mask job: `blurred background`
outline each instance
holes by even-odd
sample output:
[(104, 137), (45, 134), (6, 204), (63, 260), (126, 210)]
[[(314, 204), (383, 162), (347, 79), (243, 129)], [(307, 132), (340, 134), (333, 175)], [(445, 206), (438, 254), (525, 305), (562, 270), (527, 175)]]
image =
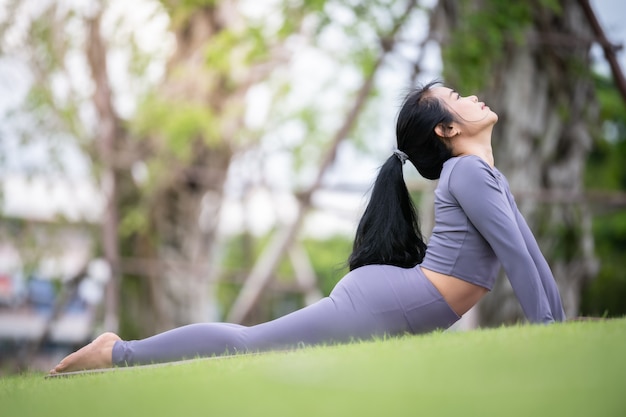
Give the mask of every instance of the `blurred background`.
[[(251, 325), (280, 316), (324, 297), (346, 272), (352, 237), (377, 169), (393, 150), (396, 113), (406, 92), (416, 85), (437, 78), (465, 95), (476, 94), (500, 115), (493, 138), (496, 164), (507, 176), (520, 207), (532, 227), (557, 279), (568, 317), (626, 315), (626, 82), (623, 76), (626, 4), (619, 0), (438, 0), (56, 0), (0, 0), (0, 375), (28, 369), (44, 370), (103, 331), (115, 331), (125, 338), (138, 338), (197, 321), (227, 321)], [(456, 330), (511, 324), (524, 318), (507, 280), (501, 277), (493, 291), (456, 326)], [(436, 183), (421, 179), (408, 164), (404, 174), (420, 210), (424, 235), (432, 228), (432, 191)]]

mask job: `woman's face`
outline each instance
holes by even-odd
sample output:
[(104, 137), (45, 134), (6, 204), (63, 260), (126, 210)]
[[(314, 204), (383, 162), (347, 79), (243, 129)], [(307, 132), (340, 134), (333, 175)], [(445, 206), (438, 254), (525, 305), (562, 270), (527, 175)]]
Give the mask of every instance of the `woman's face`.
[(463, 97), (454, 90), (446, 87), (436, 87), (431, 89), (432, 96), (436, 97), (443, 101), (448, 109), (458, 118), (459, 123), (466, 127), (470, 127), (479, 129), (483, 127), (491, 126), (497, 122), (498, 118), (497, 114), (490, 109), (484, 102), (479, 102), (476, 96), (469, 96)]

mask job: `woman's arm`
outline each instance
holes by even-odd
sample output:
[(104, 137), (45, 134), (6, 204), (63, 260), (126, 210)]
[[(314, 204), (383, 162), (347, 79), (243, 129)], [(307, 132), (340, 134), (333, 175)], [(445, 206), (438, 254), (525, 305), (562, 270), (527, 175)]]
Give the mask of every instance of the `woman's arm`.
[(508, 182), (506, 182), (506, 193), (511, 206), (515, 214), (517, 223), (527, 248), (538, 270), (542, 284), (550, 305), (553, 317), (558, 321), (563, 321), (566, 319), (559, 291), (555, 280), (551, 270), (545, 258), (542, 253), (536, 240), (529, 226), (516, 205), (514, 198), (509, 188)]
[(550, 323), (555, 320), (537, 265), (528, 247), (503, 187), (498, 182), (494, 170), (476, 155), (460, 158), (454, 167), (449, 180), (449, 190), (466, 214), (469, 220), (490, 245), (501, 263), (526, 316), (530, 322)]

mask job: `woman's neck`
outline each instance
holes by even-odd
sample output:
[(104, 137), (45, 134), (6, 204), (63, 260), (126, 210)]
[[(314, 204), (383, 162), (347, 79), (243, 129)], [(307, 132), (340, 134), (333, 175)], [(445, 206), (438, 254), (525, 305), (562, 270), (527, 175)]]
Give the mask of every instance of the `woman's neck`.
[(491, 141), (479, 141), (472, 138), (458, 138), (454, 144), (453, 155), (457, 156), (470, 155), (474, 155), (479, 157), (492, 167), (494, 167), (495, 162), (491, 145)]
[(484, 131), (477, 135), (468, 136), (460, 135), (454, 138), (452, 154), (456, 156), (471, 155), (475, 155), (483, 160), (493, 168), (495, 162), (493, 155), (493, 151), (491, 147), (491, 129), (488, 131)]

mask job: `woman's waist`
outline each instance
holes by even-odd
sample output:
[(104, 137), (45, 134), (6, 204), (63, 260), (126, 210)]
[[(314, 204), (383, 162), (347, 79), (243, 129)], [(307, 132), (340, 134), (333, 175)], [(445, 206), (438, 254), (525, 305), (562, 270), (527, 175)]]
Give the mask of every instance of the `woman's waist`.
[(500, 266), (497, 258), (489, 253), (481, 251), (464, 251), (460, 254), (453, 255), (434, 250), (429, 246), (426, 255), (420, 265), (424, 269), (431, 271), (490, 290), (494, 285)]
[(420, 268), (426, 277), (440, 293), (453, 310), (460, 316), (464, 314), (478, 302), (485, 294), (489, 292), (488, 288), (461, 278), (435, 271), (421, 266)]

